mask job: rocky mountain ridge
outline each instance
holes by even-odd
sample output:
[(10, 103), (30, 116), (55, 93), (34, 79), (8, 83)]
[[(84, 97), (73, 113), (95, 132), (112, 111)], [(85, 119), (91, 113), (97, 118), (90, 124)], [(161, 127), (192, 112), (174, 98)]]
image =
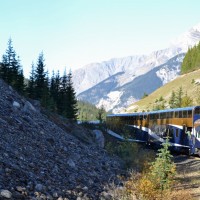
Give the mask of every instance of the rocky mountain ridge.
[(92, 141), (93, 139), (83, 142), (71, 135), (72, 131), (77, 131), (81, 134), (86, 130), (69, 122), (62, 123), (57, 119), (52, 120), (43, 113), (38, 104), (29, 102), (23, 97), (19, 95), (9, 86), (0, 80), (0, 170), (0, 199), (10, 199), (14, 200), (27, 199), (33, 200), (40, 199), (57, 199), (61, 200), (74, 199), (99, 199), (106, 185), (112, 182), (119, 183), (117, 176), (121, 171), (120, 162), (117, 158), (110, 157), (105, 150), (99, 147)]
[[(150, 55), (145, 55), (131, 56), (123, 58), (116, 58), (100, 63), (93, 63), (86, 66), (74, 72), (74, 77), (73, 82), (79, 99), (86, 100), (98, 106), (103, 105), (107, 110), (111, 110), (115, 112), (119, 112), (129, 104), (139, 100), (143, 95), (144, 93), (152, 92), (159, 87), (167, 83), (177, 77), (180, 73), (180, 67), (185, 54), (187, 52), (188, 48), (193, 46), (200, 41), (200, 25), (196, 25), (186, 32), (181, 35), (165, 49), (152, 52)], [(158, 78), (160, 83), (156, 87), (149, 87), (148, 91), (142, 91), (143, 93), (140, 93), (139, 89), (143, 88), (143, 84), (146, 84), (144, 79), (142, 84), (140, 84), (140, 88), (136, 90), (130, 91), (127, 90), (127, 85), (129, 84), (133, 85), (136, 80), (140, 77), (144, 76), (153, 70), (155, 71), (154, 78), (151, 82), (156, 82)], [(108, 82), (113, 83), (111, 87), (105, 88), (104, 81)], [(163, 70), (157, 72), (153, 69), (159, 69), (159, 66), (164, 66), (164, 65), (168, 66), (161, 69)], [(174, 58), (177, 65), (174, 67), (174, 62), (171, 62)], [(98, 89), (100, 88), (104, 90), (103, 97), (101, 90)], [(114, 76), (114, 82), (112, 82)], [(96, 101), (93, 99), (96, 98)], [(168, 64), (172, 63), (172, 65)]]

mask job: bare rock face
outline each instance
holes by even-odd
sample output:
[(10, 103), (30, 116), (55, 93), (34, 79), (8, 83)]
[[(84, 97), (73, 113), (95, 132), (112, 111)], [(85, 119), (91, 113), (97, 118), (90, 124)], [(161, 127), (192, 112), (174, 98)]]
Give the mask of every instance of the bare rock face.
[[(118, 158), (110, 157), (104, 149), (99, 147), (93, 143), (85, 143), (69, 134), (68, 129), (72, 131), (74, 129), (72, 124), (69, 124), (69, 128), (63, 127), (56, 124), (45, 115), (40, 112), (39, 105), (38, 107), (19, 95), (1, 80), (0, 81), (0, 170), (0, 199), (60, 199), (99, 199), (101, 194), (104, 190), (104, 186), (110, 183), (119, 183), (117, 176), (121, 171), (121, 166)], [(83, 131), (79, 126), (78, 131)]]

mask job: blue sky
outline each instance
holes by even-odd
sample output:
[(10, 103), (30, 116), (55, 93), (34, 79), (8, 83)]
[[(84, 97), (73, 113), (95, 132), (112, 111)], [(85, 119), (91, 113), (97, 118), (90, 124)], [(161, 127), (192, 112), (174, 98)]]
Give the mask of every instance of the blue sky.
[(20, 56), (26, 78), (31, 70), (31, 63), (36, 62), (40, 52), (43, 51), (45, 58), (45, 63), (47, 68), (50, 72), (54, 69), (55, 71), (59, 69), (62, 72), (65, 67), (73, 70), (93, 62), (100, 62), (115, 57), (120, 57), (138, 54), (147, 54), (155, 50), (162, 49), (168, 47), (170, 41), (200, 22), (200, 0), (100, 0), (14, 0), (10, 1), (6, 0), (0, 0), (1, 9), (0, 14), (0, 57), (5, 52), (7, 45), (7, 40), (11, 37), (13, 41), (13, 45), (16, 53)]

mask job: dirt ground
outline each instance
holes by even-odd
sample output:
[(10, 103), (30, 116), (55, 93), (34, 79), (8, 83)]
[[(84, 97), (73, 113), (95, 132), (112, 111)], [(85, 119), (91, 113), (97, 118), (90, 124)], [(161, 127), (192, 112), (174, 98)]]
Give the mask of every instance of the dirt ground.
[(174, 162), (176, 163), (177, 169), (177, 175), (176, 177), (177, 183), (175, 187), (175, 189), (187, 191), (191, 194), (194, 200), (200, 200), (200, 158), (198, 157), (194, 157), (182, 155), (177, 155), (179, 156), (174, 156)]

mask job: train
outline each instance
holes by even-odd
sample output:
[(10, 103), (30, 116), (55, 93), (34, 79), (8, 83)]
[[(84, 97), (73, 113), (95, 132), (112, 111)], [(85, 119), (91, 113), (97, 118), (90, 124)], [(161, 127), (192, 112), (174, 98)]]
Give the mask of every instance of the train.
[(143, 142), (149, 145), (159, 145), (166, 141), (166, 138), (168, 138), (171, 148), (176, 151), (185, 152), (189, 154), (198, 154), (200, 157), (200, 106), (192, 106), (194, 107), (175, 108), (171, 109), (161, 110), (146, 112), (140, 112), (120, 114), (110, 114), (106, 116), (106, 121), (107, 129), (112, 131), (115, 133), (123, 132), (124, 128), (128, 128), (130, 136), (134, 141)]

